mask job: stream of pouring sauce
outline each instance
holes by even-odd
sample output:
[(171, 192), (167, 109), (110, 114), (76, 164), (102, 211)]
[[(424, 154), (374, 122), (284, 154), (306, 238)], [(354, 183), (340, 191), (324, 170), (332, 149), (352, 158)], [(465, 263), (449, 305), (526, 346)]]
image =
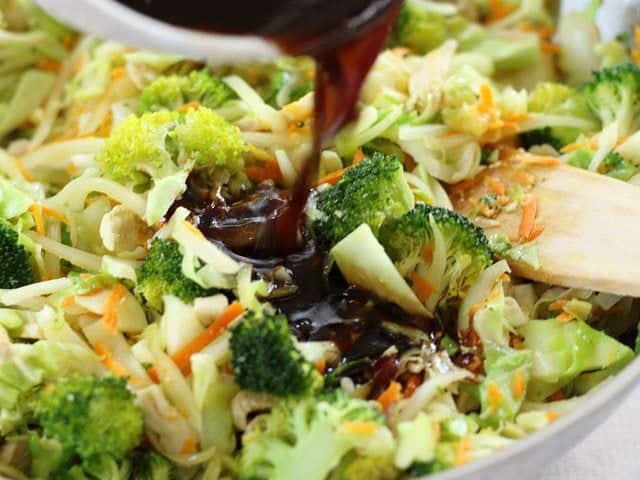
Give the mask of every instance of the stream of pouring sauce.
[[(274, 41), (286, 52), (293, 55), (310, 55), (317, 61), (314, 106), (314, 135), (312, 153), (305, 163), (292, 190), (281, 190), (270, 184), (259, 184), (255, 190), (239, 201), (229, 205), (221, 196), (212, 199), (190, 186), (174, 207), (180, 205), (191, 210), (194, 224), (209, 238), (240, 260), (254, 264), (256, 274), (267, 278), (277, 268), (285, 268), (295, 283), (295, 293), (269, 300), (289, 318), (292, 330), (301, 340), (332, 340), (340, 347), (345, 361), (363, 358), (376, 359), (391, 345), (401, 346), (405, 340), (384, 329), (384, 323), (400, 321), (425, 332), (435, 332), (431, 319), (409, 315), (396, 306), (380, 302), (367, 292), (346, 284), (339, 274), (329, 272), (327, 254), (317, 250), (310, 235), (305, 231), (303, 217), (311, 186), (316, 176), (322, 147), (353, 117), (361, 86), (368, 72), (384, 45), (401, 7), (403, 0), (236, 0), (213, 5), (206, 1), (184, 0), (178, 5), (173, 0), (119, 0), (124, 4), (150, 16), (181, 26), (223, 33), (260, 35)], [(390, 381), (397, 367), (397, 359), (389, 358), (368, 365), (368, 376), (374, 380), (374, 393)]]

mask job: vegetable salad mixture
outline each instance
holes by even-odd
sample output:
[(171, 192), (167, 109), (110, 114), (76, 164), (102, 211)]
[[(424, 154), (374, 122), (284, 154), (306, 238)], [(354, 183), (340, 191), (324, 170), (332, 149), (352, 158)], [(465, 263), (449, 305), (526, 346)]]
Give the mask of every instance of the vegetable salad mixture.
[[(510, 275), (509, 258), (537, 267), (536, 239), (544, 233), (544, 219), (538, 217), (529, 166), (565, 163), (640, 185), (640, 29), (602, 43), (593, 20), (598, 4), (556, 20), (542, 0), (407, 0), (385, 51), (380, 55), (362, 90), (358, 117), (322, 151), (319, 175), (306, 209), (303, 251), (282, 259), (263, 245), (260, 225), (284, 203), (311, 149), (314, 65), (308, 58), (283, 58), (272, 63), (209, 68), (181, 57), (140, 50), (76, 33), (55, 22), (27, 0), (1, 0), (0, 5), (0, 353), (0, 474), (13, 479), (226, 479), (305, 480), (392, 479), (423, 476), (465, 464), (505, 448), (570, 412), (593, 389), (634, 359), (639, 304), (632, 298), (528, 282)], [(519, 175), (510, 182), (484, 175), (488, 194), (476, 201), (469, 219), (453, 211), (450, 198), (464, 195), (478, 173), (507, 160), (519, 164)], [(522, 212), (521, 226), (511, 236), (486, 234), (501, 211)]]

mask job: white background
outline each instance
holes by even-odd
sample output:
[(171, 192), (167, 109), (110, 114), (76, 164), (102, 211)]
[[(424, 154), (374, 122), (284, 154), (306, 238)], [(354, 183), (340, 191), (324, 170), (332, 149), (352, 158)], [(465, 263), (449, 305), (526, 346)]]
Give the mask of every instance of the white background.
[(623, 405), (603, 424), (594, 431), (583, 441), (579, 443), (556, 463), (544, 469), (538, 480), (640, 480), (640, 386), (623, 403)]

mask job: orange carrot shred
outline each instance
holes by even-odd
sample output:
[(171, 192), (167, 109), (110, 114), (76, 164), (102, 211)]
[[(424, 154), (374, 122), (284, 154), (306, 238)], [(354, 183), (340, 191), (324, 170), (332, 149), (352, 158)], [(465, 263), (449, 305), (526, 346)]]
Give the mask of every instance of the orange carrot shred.
[(498, 385), (493, 382), (489, 382), (487, 389), (487, 394), (489, 402), (490, 407), (492, 411), (496, 411), (498, 409), (503, 398), (503, 395)]
[(377, 401), (380, 405), (383, 411), (387, 411), (391, 405), (400, 400), (402, 392), (402, 387), (400, 383), (392, 381), (385, 391), (377, 398)]
[(41, 206), (41, 210), (43, 214), (56, 219), (63, 223), (67, 224), (69, 222), (68, 221), (65, 216), (61, 213), (55, 210), (45, 206)]
[(524, 206), (523, 213), (521, 221), (518, 232), (520, 239), (528, 239), (530, 236), (534, 225), (534, 221), (536, 217), (537, 213), (537, 201), (536, 197), (531, 195), (526, 202)]
[(253, 166), (249, 166), (245, 168), (245, 172), (248, 177), (252, 180), (256, 181), (273, 180), (276, 182), (282, 182), (282, 175), (280, 170), (278, 166), (273, 166), (269, 165), (259, 166), (255, 165)]
[(326, 175), (320, 178), (315, 182), (314, 186), (318, 186), (324, 184), (336, 185), (344, 173), (348, 168), (343, 168), (338, 170), (337, 170)]
[(122, 67), (115, 67), (111, 72), (111, 78), (115, 80), (120, 78), (124, 75), (125, 71), (126, 70)]
[(488, 25), (496, 22), (506, 17), (515, 10), (513, 6), (503, 4), (502, 0), (490, 0), (489, 5), (489, 14), (484, 22)]
[(353, 164), (354, 166), (358, 164), (363, 160), (365, 159), (365, 156), (362, 149), (360, 148), (359, 148), (354, 155), (352, 162), (352, 166)]
[(415, 391), (422, 382), (422, 376), (414, 373), (409, 376), (405, 385), (404, 392), (404, 397), (407, 398), (413, 395)]
[(74, 296), (66, 296), (68, 297), (64, 297), (60, 302), (60, 307), (64, 308), (72, 305), (75, 303), (75, 299)]
[(106, 329), (110, 334), (114, 334), (117, 332), (118, 322), (118, 310), (126, 294), (126, 288), (121, 284), (116, 284), (105, 300), (103, 317)]
[(29, 207), (29, 211), (32, 213), (36, 227), (37, 233), (44, 236), (45, 234), (45, 229), (44, 220), (42, 215), (42, 211), (40, 205), (34, 203)]
[(504, 183), (500, 179), (493, 177), (487, 177), (486, 181), (491, 191), (497, 195), (501, 196), (505, 196), (506, 189)]
[(556, 54), (560, 52), (561, 50), (559, 46), (558, 45), (548, 41), (545, 41), (540, 43), (540, 49), (543, 53), (548, 54)]
[(94, 347), (95, 353), (101, 357), (103, 365), (116, 376), (121, 377), (131, 377), (130, 372), (121, 364), (117, 360), (113, 359), (113, 356), (104, 343), (98, 341)]
[(495, 103), (493, 95), (491, 88), (488, 84), (481, 84), (479, 90), (478, 111), (481, 113), (488, 113), (495, 107)]
[(548, 306), (548, 310), (551, 311), (558, 311), (562, 310), (567, 303), (567, 300), (562, 299), (558, 299), (553, 302)]
[(229, 305), (220, 316), (217, 320), (216, 320), (205, 330), (184, 346), (172, 356), (172, 360), (186, 377), (191, 373), (191, 362), (190, 360), (192, 355), (201, 351), (222, 334), (231, 323), (244, 313), (244, 307), (237, 301)]
[(526, 383), (522, 374), (518, 369), (514, 375), (512, 381), (512, 391), (514, 399), (519, 400), (524, 396), (526, 388)]
[(569, 312), (563, 311), (558, 315), (556, 316), (556, 320), (560, 323), (567, 323), (571, 321), (575, 318), (575, 316)]
[(433, 244), (428, 244), (423, 247), (423, 248), (421, 252), (421, 256), (423, 260), (427, 263), (431, 262), (433, 256), (434, 246)]
[(322, 374), (324, 374), (324, 373), (326, 369), (326, 360), (323, 358), (321, 358), (317, 360), (314, 365), (316, 369), (316, 370)]
[(51, 59), (45, 58), (38, 61), (37, 64), (38, 68), (44, 71), (55, 73), (59, 71), (61, 65), (60, 62)]
[(433, 292), (433, 287), (424, 279), (421, 276), (414, 272), (411, 276), (412, 283), (413, 285), (413, 289), (417, 296), (420, 301), (424, 303), (430, 296)]
[(181, 454), (192, 454), (196, 452), (197, 450), (197, 442), (193, 437), (189, 437), (184, 441), (180, 451)]
[(556, 412), (552, 411), (548, 411), (545, 416), (546, 416), (548, 422), (553, 422), (559, 418), (559, 414)]

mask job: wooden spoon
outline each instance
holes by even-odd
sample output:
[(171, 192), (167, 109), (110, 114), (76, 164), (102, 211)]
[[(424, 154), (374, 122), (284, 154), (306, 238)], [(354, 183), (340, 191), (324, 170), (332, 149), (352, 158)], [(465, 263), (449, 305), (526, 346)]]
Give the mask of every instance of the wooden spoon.
[[(539, 269), (510, 260), (511, 269), (518, 275), (536, 281), (568, 287), (583, 288), (610, 293), (640, 297), (640, 188), (609, 177), (562, 164), (549, 157), (536, 157), (523, 152), (513, 157), (519, 160), (504, 161), (486, 169), (473, 179), (453, 187), (450, 193), (456, 210), (467, 215), (477, 212), (480, 199), (487, 194), (493, 194), (503, 203), (507, 200), (499, 195), (503, 187), (507, 192), (519, 183), (525, 190), (525, 199), (511, 212), (502, 211), (490, 219), (476, 215), (474, 219), (489, 235), (502, 232), (515, 242), (523, 242), (540, 233), (533, 241), (537, 243), (538, 256), (541, 264)], [(535, 221), (531, 230), (526, 221), (524, 226), (525, 239), (521, 235), (524, 207), (527, 203), (535, 206)], [(492, 208), (484, 208), (485, 213), (492, 214)]]

